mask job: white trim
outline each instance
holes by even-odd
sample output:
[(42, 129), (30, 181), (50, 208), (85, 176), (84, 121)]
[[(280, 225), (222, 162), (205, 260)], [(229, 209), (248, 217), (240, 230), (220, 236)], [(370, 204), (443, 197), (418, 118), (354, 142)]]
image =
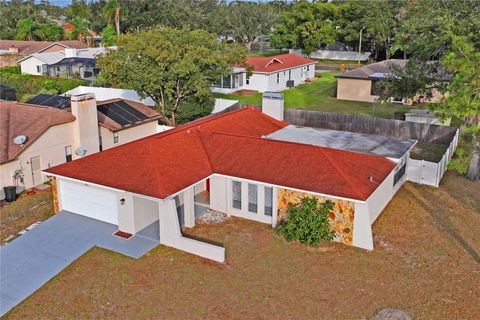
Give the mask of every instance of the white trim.
[(290, 70), (306, 66), (314, 65), (317, 63), (315, 62), (311, 62), (313, 63), (309, 63), (296, 66), (288, 68), (276, 70), (275, 71), (265, 72), (252, 70), (251, 72), (252, 74), (256, 73), (259, 74), (263, 74), (267, 75), (274, 74), (278, 72)]
[(294, 191), (312, 194), (335, 199), (343, 200), (360, 203), (366, 203), (366, 200), (360, 200), (337, 196), (311, 191), (281, 185), (265, 182), (253, 180), (232, 176), (214, 173), (186, 187), (175, 193), (174, 193), (163, 199), (153, 197), (119, 189), (114, 188), (90, 182), (67, 177), (61, 175), (44, 172), (47, 176), (52, 176), (59, 177), (78, 182), (85, 183), (112, 190), (119, 192), (123, 192), (147, 199), (157, 201), (161, 200), (162, 201), (173, 199), (177, 195), (189, 188), (214, 176), (229, 178), (257, 184), (272, 186), (279, 188), (289, 189)]
[(114, 188), (103, 185), (98, 184), (86, 181), (68, 177), (56, 174), (49, 173), (42, 170), (43, 173), (48, 176), (53, 176), (57, 178), (63, 179), (76, 182), (83, 184), (90, 185), (114, 191), (131, 195), (150, 200), (159, 202), (160, 201), (164, 201), (168, 199), (168, 198), (164, 199), (152, 197), (147, 195), (140, 194), (124, 190)]
[(242, 178), (220, 174), (215, 173), (210, 176), (216, 175), (216, 176), (228, 178), (241, 181), (264, 185), (276, 187), (276, 188), (280, 188), (289, 189), (294, 191), (313, 194), (321, 196), (326, 197), (354, 202), (361, 203), (366, 203), (366, 201), (353, 199), (342, 197), (325, 194), (312, 191), (305, 190), (286, 186), (274, 184), (272, 183), (264, 182)]

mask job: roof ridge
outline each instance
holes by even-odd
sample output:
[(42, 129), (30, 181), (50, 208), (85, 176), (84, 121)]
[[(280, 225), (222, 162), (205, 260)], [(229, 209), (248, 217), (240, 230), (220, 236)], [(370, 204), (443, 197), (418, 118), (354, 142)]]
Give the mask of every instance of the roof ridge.
[[(336, 170), (344, 180), (350, 187), (351, 188), (353, 193), (359, 198), (361, 199), (364, 198), (360, 195), (358, 193), (356, 189), (350, 182), (348, 178), (340, 167), (337, 166), (334, 161), (332, 161), (323, 148), (321, 151), (324, 156), (327, 160)], [(328, 148), (328, 149), (333, 150), (343, 151), (345, 150), (332, 149)]]

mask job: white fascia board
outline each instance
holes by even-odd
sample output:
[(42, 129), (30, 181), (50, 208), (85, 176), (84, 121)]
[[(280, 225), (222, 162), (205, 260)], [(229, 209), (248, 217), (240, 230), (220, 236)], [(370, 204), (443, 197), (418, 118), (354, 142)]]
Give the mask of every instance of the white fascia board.
[(260, 74), (265, 74), (267, 75), (289, 70), (298, 68), (311, 65), (315, 65), (317, 63), (313, 62), (312, 63), (308, 63), (292, 67), (269, 72), (264, 72), (252, 70), (251, 72), (253, 73)]
[(214, 173), (176, 192), (163, 199), (153, 197), (149, 196), (118, 189), (85, 181), (54, 174), (44, 172), (46, 175), (53, 176), (72, 181), (87, 184), (93, 185), (98, 187), (134, 195), (143, 198), (155, 201), (165, 201), (173, 199), (187, 189), (192, 187), (199, 183), (203, 182), (208, 179), (215, 176), (228, 178), (248, 182), (246, 183), (258, 184), (277, 187), (278, 188), (282, 188), (304, 193), (308, 193), (324, 197), (329, 198), (348, 201), (358, 203), (366, 203), (366, 201), (362, 200), (348, 198), (330, 195), (291, 187), (253, 180), (241, 178), (237, 177)]
[(54, 176), (54, 177), (83, 184), (95, 186), (96, 187), (105, 189), (121, 193), (129, 194), (135, 196), (146, 199), (159, 202), (159, 201), (163, 201), (168, 199), (162, 199), (149, 196), (128, 191), (110, 187), (86, 181), (68, 177), (56, 174), (49, 173), (42, 170), (42, 172), (48, 176)]

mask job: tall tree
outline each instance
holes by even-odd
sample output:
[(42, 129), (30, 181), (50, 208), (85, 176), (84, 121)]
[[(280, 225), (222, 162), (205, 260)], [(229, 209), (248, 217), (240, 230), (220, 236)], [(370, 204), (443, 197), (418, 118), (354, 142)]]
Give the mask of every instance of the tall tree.
[(120, 16), (121, 6), (119, 0), (108, 0), (104, 8), (104, 15), (107, 20), (109, 25), (113, 19), (117, 35), (120, 35)]
[(81, 41), (84, 41), (89, 34), (89, 29), (90, 21), (84, 18), (81, 18), (77, 17), (72, 20), (71, 23), (73, 27), (69, 34), (71, 39), (77, 39)]
[(17, 32), (15, 36), (16, 41), (17, 40), (27, 40), (31, 41), (34, 40), (35, 34), (35, 33), (38, 29), (38, 25), (33, 19), (25, 18), (27, 19), (22, 19), (18, 20), (17, 25)]
[(406, 51), (411, 56), (424, 60), (438, 59), (452, 48), (452, 35), (465, 36), (480, 50), (480, 6), (477, 1), (465, 0), (418, 0), (408, 2), (405, 8), (404, 18), (401, 23), (391, 51), (394, 52), (400, 50)]
[(276, 11), (267, 3), (246, 2), (240, 1), (236, 1), (222, 7), (223, 11), (222, 18), (223, 28), (218, 32), (224, 35), (232, 36), (236, 42), (244, 44), (249, 51), (252, 44), (257, 37), (262, 36), (269, 35), (277, 18)]
[(98, 58), (97, 63), (101, 70), (102, 77), (111, 82), (113, 86), (134, 89), (145, 97), (150, 97), (155, 101), (156, 107), (165, 122), (171, 125), (176, 125), (178, 117), (188, 113), (190, 118), (195, 114), (199, 115), (197, 109), (205, 110), (207, 105), (211, 110), (211, 84), (231, 72), (231, 66), (235, 63), (245, 63), (245, 50), (233, 45), (228, 45), (218, 41), (216, 36), (202, 30), (195, 30), (191, 31), (166, 27), (158, 27), (148, 30), (119, 36), (117, 41), (118, 49)]
[(334, 43), (335, 39), (335, 30), (333, 22), (337, 13), (337, 6), (331, 3), (311, 3), (305, 0), (300, 0), (294, 4), (291, 8), (280, 17), (279, 23), (275, 28), (270, 37), (273, 46), (277, 48), (288, 48), (299, 49), (308, 55), (321, 48), (326, 45)]
[(453, 168), (465, 174), (468, 179), (475, 181), (480, 179), (480, 141), (479, 137), (480, 131), (480, 53), (472, 43), (464, 36), (454, 36), (452, 40), (452, 47), (451, 51), (444, 55), (441, 61), (442, 65), (452, 72), (454, 76), (448, 87), (448, 97), (445, 103), (437, 106), (436, 111), (446, 116), (455, 116), (461, 118), (464, 122), (463, 133), (468, 135), (465, 139), (463, 146), (460, 146), (457, 154), (457, 158), (452, 161)]
[(354, 47), (358, 48), (360, 31), (363, 29), (362, 46), (362, 51), (370, 51), (375, 53), (375, 59), (379, 59), (384, 56), (388, 59), (391, 53), (390, 49), (396, 36), (397, 31), (404, 16), (405, 0), (376, 0), (372, 1), (358, 0), (353, 0), (339, 3), (339, 13), (335, 21), (337, 36), (338, 40)]

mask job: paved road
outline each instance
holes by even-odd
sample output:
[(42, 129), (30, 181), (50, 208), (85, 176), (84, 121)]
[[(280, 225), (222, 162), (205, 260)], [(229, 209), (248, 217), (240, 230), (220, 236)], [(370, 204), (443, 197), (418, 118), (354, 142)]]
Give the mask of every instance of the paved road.
[(62, 212), (49, 219), (8, 244), (0, 248), (0, 316), (2, 316), (38, 289), (44, 284), (91, 248), (97, 246), (117, 252), (135, 258), (140, 257), (158, 245), (159, 241), (158, 223), (154, 223), (130, 239), (126, 240), (112, 235), (117, 229), (116, 226), (67, 212)]

